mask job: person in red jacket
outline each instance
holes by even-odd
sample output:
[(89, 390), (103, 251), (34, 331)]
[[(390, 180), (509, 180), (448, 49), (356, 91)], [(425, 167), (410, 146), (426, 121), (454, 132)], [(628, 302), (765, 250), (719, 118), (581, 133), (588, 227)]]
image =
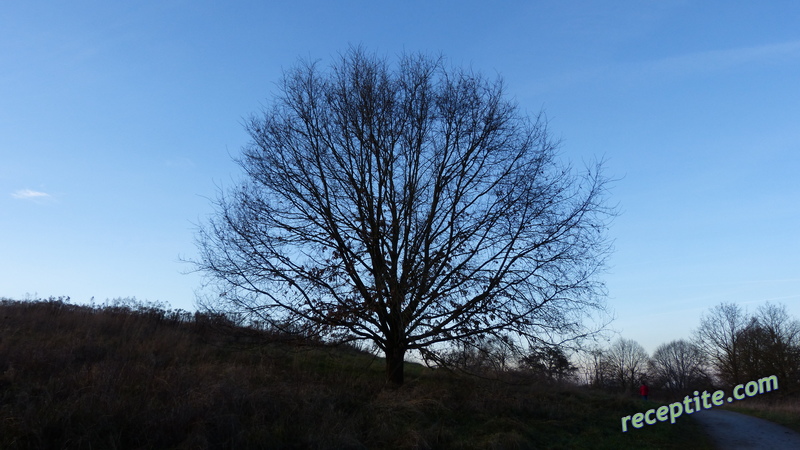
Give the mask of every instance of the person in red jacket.
[(645, 402), (646, 401), (647, 401), (649, 390), (648, 386), (643, 382), (642, 383), (640, 387), (640, 394)]

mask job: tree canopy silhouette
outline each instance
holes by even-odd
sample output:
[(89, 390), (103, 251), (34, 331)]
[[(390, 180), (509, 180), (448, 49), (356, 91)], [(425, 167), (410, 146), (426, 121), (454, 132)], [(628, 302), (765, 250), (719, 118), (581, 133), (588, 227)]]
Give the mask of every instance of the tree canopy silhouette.
[(279, 327), (308, 332), (346, 334), (349, 338), (371, 341), (385, 353), (388, 380), (403, 384), (403, 360), (410, 350), (433, 358), (452, 341), (465, 342), (490, 335), (502, 336), (505, 342), (542, 341), (553, 335), (570, 339), (588, 333), (585, 316), (603, 309), (604, 286), (597, 275), (610, 248), (604, 234), (613, 211), (605, 205), (607, 181), (598, 162), (580, 173), (558, 159), (558, 143), (552, 139), (542, 116), (529, 118), (504, 96), (502, 83), (463, 69), (447, 67), (443, 59), (418, 54), (401, 56), (395, 64), (356, 48), (341, 55), (326, 71), (318, 63), (304, 62), (285, 72), (274, 100), (244, 125), (251, 139), (236, 160), (247, 176), (239, 186), (220, 193), (215, 215), (197, 231), (200, 256), (195, 263), (222, 292), (218, 303)]

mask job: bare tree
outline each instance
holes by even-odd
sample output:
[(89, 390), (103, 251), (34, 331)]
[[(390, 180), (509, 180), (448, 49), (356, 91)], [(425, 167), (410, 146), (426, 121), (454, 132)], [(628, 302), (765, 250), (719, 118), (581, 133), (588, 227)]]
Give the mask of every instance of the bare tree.
[(743, 347), (745, 351), (745, 369), (748, 379), (754, 379), (764, 376), (776, 375), (782, 382), (782, 388), (792, 389), (797, 385), (800, 374), (800, 321), (791, 317), (787, 311), (785, 305), (780, 305), (765, 303), (756, 310), (751, 327), (743, 333)]
[(636, 388), (647, 375), (649, 356), (642, 346), (632, 339), (618, 338), (604, 354), (604, 368), (609, 371), (608, 377), (613, 385), (623, 390), (632, 390)]
[(610, 387), (610, 380), (611, 372), (607, 363), (606, 352), (598, 347), (585, 349), (577, 354), (577, 362), (579, 370), (579, 380), (592, 387), (599, 388), (605, 388)]
[(580, 174), (558, 161), (557, 148), (541, 118), (529, 119), (504, 97), (502, 84), (464, 70), (446, 68), (442, 60), (419, 55), (403, 56), (395, 66), (360, 49), (350, 49), (326, 73), (314, 63), (301, 63), (285, 74), (273, 104), (245, 124), (251, 140), (237, 161), (248, 177), (238, 188), (220, 194), (217, 213), (198, 233), (200, 257), (196, 264), (225, 295), (216, 306), (244, 311), (275, 326), (300, 322), (320, 333), (343, 331), (351, 338), (373, 341), (385, 354), (388, 379), (397, 384), (403, 383), (403, 362), (407, 351), (420, 351), (432, 358), (450, 342), (462, 342), (488, 335), (509, 336), (518, 341), (543, 339), (549, 332), (572, 338), (588, 334), (585, 316), (602, 310), (604, 287), (596, 276), (609, 249), (604, 234), (612, 211), (604, 203), (607, 181), (600, 175), (600, 163)]
[(700, 326), (695, 332), (695, 342), (704, 352), (710, 363), (714, 368), (718, 377), (724, 382), (732, 385), (746, 381), (743, 377), (743, 370), (741, 358), (744, 332), (753, 324), (744, 311), (739, 305), (730, 303), (721, 303), (713, 308), (701, 318)]
[(705, 359), (701, 349), (694, 344), (682, 339), (660, 345), (655, 351), (650, 361), (650, 373), (656, 384), (674, 393), (688, 392), (692, 387), (709, 384), (710, 380), (705, 371)]

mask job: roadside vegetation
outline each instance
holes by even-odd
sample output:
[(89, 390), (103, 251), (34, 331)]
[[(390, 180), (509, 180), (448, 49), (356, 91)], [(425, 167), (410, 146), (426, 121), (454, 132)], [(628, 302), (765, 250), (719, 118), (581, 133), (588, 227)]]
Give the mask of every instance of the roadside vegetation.
[(800, 402), (796, 394), (786, 396), (774, 395), (770, 400), (754, 399), (748, 399), (746, 403), (742, 402), (742, 406), (725, 406), (725, 408), (734, 411), (765, 419), (779, 424), (800, 432)]
[(535, 382), (521, 374), (505, 379), (487, 379), (406, 363), (407, 382), (401, 388), (386, 383), (383, 359), (349, 346), (331, 346), (312, 340), (297, 340), (277, 333), (236, 326), (224, 316), (193, 314), (130, 301), (118, 301), (99, 306), (72, 305), (66, 297), (32, 301), (0, 300), (0, 449), (163, 448), (190, 449), (305, 448), (609, 448), (711, 448), (691, 419), (621, 432), (620, 417), (651, 408), (655, 403), (562, 383)]

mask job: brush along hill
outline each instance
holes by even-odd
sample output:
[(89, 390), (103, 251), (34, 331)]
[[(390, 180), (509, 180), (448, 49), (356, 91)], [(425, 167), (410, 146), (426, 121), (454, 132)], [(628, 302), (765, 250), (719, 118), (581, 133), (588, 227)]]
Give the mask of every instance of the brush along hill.
[(0, 449), (134, 449), (393, 448), (495, 449), (512, 448), (608, 449), (631, 448), (709, 448), (706, 439), (691, 419), (621, 433), (620, 418), (653, 407), (634, 398), (616, 396), (575, 386), (491, 380), (408, 364), (406, 384), (399, 389), (385, 385), (383, 360), (349, 347), (333, 347), (317, 342), (292, 340), (277, 334), (232, 325), (225, 318), (174, 311), (139, 304), (96, 307), (73, 305), (61, 298), (33, 301), (0, 300)]

